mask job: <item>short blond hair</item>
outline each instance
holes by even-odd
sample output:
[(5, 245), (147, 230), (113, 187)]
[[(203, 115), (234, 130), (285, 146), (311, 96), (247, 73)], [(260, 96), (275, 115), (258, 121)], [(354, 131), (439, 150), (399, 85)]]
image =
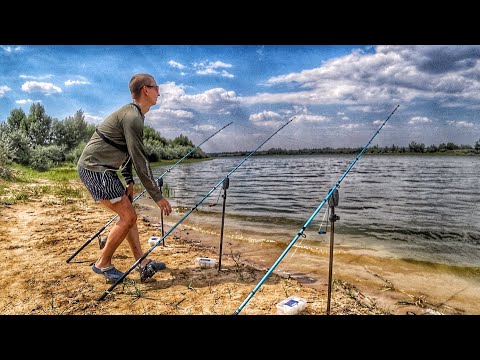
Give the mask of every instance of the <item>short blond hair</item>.
[(138, 99), (142, 88), (147, 85), (151, 85), (151, 80), (155, 81), (152, 75), (142, 73), (140, 74), (135, 74), (131, 79), (129, 85), (130, 92), (132, 96), (133, 99)]

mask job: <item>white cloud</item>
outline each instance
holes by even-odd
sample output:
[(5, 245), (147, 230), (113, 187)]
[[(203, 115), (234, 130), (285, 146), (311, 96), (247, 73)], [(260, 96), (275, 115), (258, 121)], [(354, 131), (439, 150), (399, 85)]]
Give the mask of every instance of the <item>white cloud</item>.
[(283, 121), (283, 117), (279, 114), (275, 112), (271, 111), (264, 111), (266, 110), (262, 111), (263, 112), (252, 114), (250, 115), (249, 120), (254, 124), (259, 126), (276, 127), (279, 123)]
[[(226, 68), (230, 68), (234, 65), (229, 64), (219, 61), (215, 61), (213, 62), (201, 62), (197, 63), (197, 62), (193, 63), (193, 67), (197, 75), (218, 75), (222, 77), (230, 78), (234, 78), (235, 76), (229, 72), (224, 69)], [(171, 67), (182, 70), (187, 69), (187, 66), (173, 60), (168, 61), (168, 63)], [(182, 71), (179, 75), (185, 76), (186, 72)]]
[(4, 96), (7, 92), (13, 90), (9, 87), (4, 85), (2, 86), (0, 86), (0, 98)]
[(202, 124), (200, 125), (196, 125), (192, 128), (196, 131), (207, 132), (216, 130), (218, 129), (214, 126), (209, 124)]
[(474, 126), (475, 125), (471, 122), (463, 121), (447, 121), (447, 124), (457, 127), (462, 128), (473, 128)]
[(18, 46), (10, 46), (0, 45), (0, 48), (4, 50), (6, 52), (10, 53), (20, 51), (22, 50), (22, 47)]
[(20, 77), (19, 78), (23, 79), (40, 80), (44, 80), (52, 78), (53, 76), (52, 74), (40, 75), (26, 75), (22, 74), (18, 76)]
[(102, 117), (87, 113), (84, 113), (85, 120), (87, 123), (94, 124), (100, 124), (103, 119)]
[(293, 112), (296, 114), (309, 114), (311, 113), (308, 108), (309, 107), (305, 106), (293, 105)]
[(306, 122), (313, 123), (322, 123), (330, 121), (327, 117), (321, 115), (307, 114), (299, 114), (301, 115), (296, 115), (296, 122), (300, 122), (302, 123)]
[(24, 91), (29, 93), (34, 92), (39, 92), (43, 93), (47, 95), (50, 95), (54, 93), (61, 93), (62, 89), (57, 86), (56, 86), (51, 83), (32, 81), (28, 81), (22, 85), (21, 89)]
[(360, 104), (366, 111), (379, 108), (383, 105), (395, 103), (408, 103), (415, 99), (435, 100), (448, 107), (448, 102), (460, 99), (477, 104), (480, 99), (480, 46), (377, 46), (374, 53), (366, 53), (362, 51), (353, 51), (351, 54), (324, 62), (320, 67), (272, 77), (265, 82), (272, 87), (279, 85), (292, 88), (288, 91), (264, 93), (242, 99), (246, 104), (279, 103), (287, 101), (291, 103), (308, 105), (335, 104), (353, 105)]
[(151, 110), (149, 113), (150, 117), (154, 117), (157, 119), (167, 119), (172, 120), (172, 118), (183, 119), (193, 118), (193, 113), (188, 111), (175, 109), (163, 108), (162, 106), (162, 108)]
[(346, 124), (340, 125), (340, 127), (346, 129), (350, 130), (352, 129), (356, 129), (360, 127), (360, 124), (356, 124), (350, 123), (351, 124)]
[(235, 76), (224, 69), (220, 71), (218, 69), (226, 68), (230, 68), (234, 65), (229, 64), (219, 61), (215, 61), (213, 62), (206, 62), (194, 63), (193, 66), (197, 69), (196, 74), (201, 75), (219, 75), (223, 77), (234, 78)]
[(221, 74), (222, 77), (234, 78), (234, 75), (224, 70), (222, 70), (220, 74)]
[(87, 85), (91, 83), (87, 80), (68, 80), (63, 83), (67, 86), (78, 85)]
[(238, 105), (238, 99), (234, 91), (228, 91), (222, 88), (216, 88), (210, 89), (202, 93), (191, 95), (185, 94), (185, 86), (176, 84), (173, 82), (168, 82), (160, 85), (159, 84), (161, 96), (157, 104), (159, 108), (174, 109), (181, 109), (191, 111), (197, 111), (203, 113), (227, 114), (231, 108)]
[(377, 112), (382, 112), (382, 110), (380, 109), (375, 109), (371, 106), (352, 105), (350, 106), (348, 106), (347, 109), (353, 111), (358, 111), (366, 113)]
[(408, 123), (410, 124), (425, 123), (429, 123), (433, 121), (427, 117), (423, 117), (417, 116), (416, 117), (412, 117)]
[(210, 75), (219, 74), (219, 72), (211, 68), (205, 68), (207, 69), (198, 70), (196, 73), (199, 75)]
[(184, 69), (186, 66), (180, 63), (173, 60), (169, 60), (171, 61), (168, 61), (168, 65), (169, 65), (174, 68), (180, 69)]
[[(384, 123), (385, 120), (375, 120), (371, 123), (374, 125), (380, 126), (383, 122)], [(384, 126), (384, 128), (391, 128), (392, 126), (387, 123)]]
[(302, 123), (323, 123), (331, 120), (327, 117), (322, 115), (316, 114), (309, 110), (310, 109), (306, 106), (292, 105), (293, 110), (284, 110), (280, 111), (281, 113), (291, 117), (295, 115), (295, 123), (299, 124)]
[(30, 103), (37, 102), (42, 102), (39, 100), (35, 101), (30, 99), (22, 99), (14, 101), (18, 104), (23, 105)]
[(208, 65), (214, 68), (231, 68), (232, 66), (233, 65), (229, 64), (219, 61), (214, 61), (216, 62), (209, 62)]

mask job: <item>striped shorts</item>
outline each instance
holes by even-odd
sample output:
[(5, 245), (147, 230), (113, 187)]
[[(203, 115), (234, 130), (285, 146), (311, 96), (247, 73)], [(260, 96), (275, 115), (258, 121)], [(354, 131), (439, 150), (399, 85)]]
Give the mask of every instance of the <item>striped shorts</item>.
[(97, 172), (85, 169), (85, 168), (78, 166), (78, 173), (81, 180), (95, 201), (105, 200), (109, 200), (113, 203), (120, 201), (122, 196), (125, 194), (125, 188), (118, 176), (116, 171), (111, 171)]

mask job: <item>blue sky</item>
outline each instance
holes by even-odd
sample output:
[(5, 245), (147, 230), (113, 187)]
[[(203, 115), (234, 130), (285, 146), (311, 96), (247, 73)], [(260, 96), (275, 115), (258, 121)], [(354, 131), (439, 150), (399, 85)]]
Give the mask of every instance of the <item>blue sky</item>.
[(279, 147), (289, 149), (364, 146), (385, 119), (399, 103), (399, 108), (371, 144), (407, 146), (411, 141), (427, 145), (451, 142), (472, 145), (480, 139), (480, 46), (366, 45), (160, 45), (5, 45), (0, 47), (0, 121), (5, 121), (13, 109), (21, 108), (28, 114), (32, 102), (41, 102), (49, 116), (62, 120), (81, 109), (85, 112), (87, 122), (97, 124), (110, 113), (130, 101), (128, 82), (134, 73), (148, 73), (153, 75), (160, 86), (160, 96), (157, 103), (146, 116), (145, 124), (154, 128), (169, 140), (183, 133), (197, 145), (228, 122), (235, 122), (202, 146), (206, 152), (253, 150), (291, 118), (296, 118), (261, 148)]

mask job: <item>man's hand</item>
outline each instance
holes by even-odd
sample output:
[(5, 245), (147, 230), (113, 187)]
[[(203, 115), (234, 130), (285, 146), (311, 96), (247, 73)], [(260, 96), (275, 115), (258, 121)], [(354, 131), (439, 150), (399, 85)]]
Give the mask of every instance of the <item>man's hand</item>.
[(168, 216), (171, 213), (172, 209), (172, 208), (169, 202), (166, 198), (163, 198), (157, 202), (157, 204), (163, 213), (163, 214)]
[(126, 188), (125, 193), (131, 202), (133, 202), (134, 189), (134, 185), (133, 183), (129, 183)]

